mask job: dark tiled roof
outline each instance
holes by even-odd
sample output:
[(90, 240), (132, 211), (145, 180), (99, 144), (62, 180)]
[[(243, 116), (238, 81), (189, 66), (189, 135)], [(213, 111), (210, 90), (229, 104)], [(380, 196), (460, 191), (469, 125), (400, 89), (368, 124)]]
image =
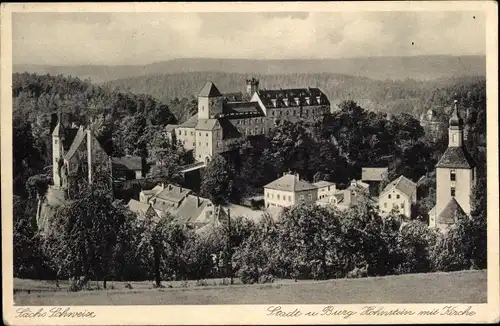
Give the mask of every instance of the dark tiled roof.
[(316, 187), (308, 182), (301, 180), (297, 176), (290, 174), (286, 174), (280, 178), (264, 186), (266, 188), (285, 191), (290, 191), (297, 192), (301, 191), (317, 189)]
[(112, 160), (113, 168), (125, 169), (130, 170), (136, 171), (138, 170), (142, 170), (142, 161), (141, 157), (137, 156), (126, 156), (122, 157), (113, 157)]
[(474, 160), (467, 151), (464, 147), (448, 147), (439, 161), (436, 165), (436, 168), (458, 168), (469, 169), (475, 166)]
[(222, 115), (221, 113), (218, 117), (234, 118), (235, 119), (240, 118), (260, 116), (264, 116), (264, 114), (259, 106), (258, 102), (228, 102), (224, 104)]
[(400, 177), (393, 181), (385, 187), (382, 193), (386, 193), (386, 192), (391, 190), (391, 189), (395, 188), (403, 193), (408, 196), (411, 196), (416, 190), (416, 183), (403, 176), (400, 176)]
[(461, 207), (454, 197), (453, 197), (439, 215), (436, 222), (440, 224), (454, 224), (459, 216), (465, 217), (467, 215), (466, 214)]
[(232, 102), (239, 102), (243, 101), (244, 95), (242, 92), (235, 92), (233, 93), (224, 93), (223, 95), (226, 100)]
[[(298, 88), (294, 89), (266, 90), (258, 90), (257, 93), (262, 102), (266, 107), (270, 108), (274, 108), (273, 99), (276, 99), (276, 107), (281, 108), (302, 106), (323, 105), (330, 105), (329, 101), (326, 95), (318, 88)], [(282, 99), (288, 99), (288, 105), (287, 107)], [(310, 104), (307, 104), (306, 97), (309, 97)], [(320, 103), (317, 102), (317, 97), (320, 96)], [(297, 106), (295, 99), (298, 98), (299, 103)]]
[(197, 124), (198, 120), (198, 115), (196, 114), (194, 115), (186, 121), (179, 125), (180, 128), (195, 128)]
[(164, 189), (155, 196), (156, 197), (163, 200), (167, 200), (168, 201), (177, 203), (187, 196), (191, 191), (190, 189), (184, 188), (179, 187), (174, 185), (167, 185)]
[(368, 168), (362, 168), (362, 178), (360, 178), (364, 181), (382, 181), (384, 177), (387, 173), (388, 172), (388, 168), (370, 168), (366, 167)]
[(199, 94), (200, 97), (218, 97), (222, 96), (222, 95), (215, 85), (215, 84), (211, 82), (207, 82)]

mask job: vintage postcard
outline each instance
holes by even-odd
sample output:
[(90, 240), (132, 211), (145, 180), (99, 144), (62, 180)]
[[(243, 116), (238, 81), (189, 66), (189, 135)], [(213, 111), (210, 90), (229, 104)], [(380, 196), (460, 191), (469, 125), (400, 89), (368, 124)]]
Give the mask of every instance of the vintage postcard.
[(1, 4), (1, 154), (3, 314), (6, 325), (134, 325), (478, 323), (499, 322), (498, 41), (497, 3), (492, 1), (350, 2), (119, 3)]

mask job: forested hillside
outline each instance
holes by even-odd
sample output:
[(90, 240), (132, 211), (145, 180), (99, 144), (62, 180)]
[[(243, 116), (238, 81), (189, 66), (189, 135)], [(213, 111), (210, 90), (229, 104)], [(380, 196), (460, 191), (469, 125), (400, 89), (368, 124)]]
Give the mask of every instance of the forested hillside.
[(402, 80), (408, 78), (420, 80), (427, 80), (444, 77), (478, 75), (485, 76), (485, 56), (396, 56), (394, 57), (370, 57), (360, 58), (273, 60), (227, 59), (193, 58), (182, 58), (144, 65), (110, 66), (94, 66), (90, 65), (74, 66), (17, 65), (12, 68), (14, 72), (25, 72), (56, 75), (60, 74), (76, 76), (83, 79), (89, 78), (94, 82), (104, 82), (119, 79), (150, 75), (195, 72), (209, 72), (214, 71), (228, 73), (261, 74), (319, 73), (342, 74), (364, 77), (381, 80), (389, 79)]
[[(283, 74), (269, 75), (256, 74), (252, 75), (260, 80), (260, 88), (275, 89), (293, 87), (318, 87), (326, 93), (334, 107), (344, 100), (353, 100), (366, 109), (385, 112), (398, 113), (406, 113), (417, 115), (431, 106), (450, 105), (451, 96), (449, 89), (462, 88), (470, 84), (475, 84), (485, 80), (485, 78), (476, 76), (444, 78), (430, 81), (418, 81), (410, 79), (398, 81), (387, 80), (382, 81), (361, 77), (357, 77), (327, 73), (302, 73), (300, 74)], [(202, 72), (137, 77), (113, 81), (105, 84), (109, 87), (136, 93), (148, 94), (165, 102), (177, 98), (196, 96), (208, 80), (213, 81), (221, 92), (231, 92), (244, 91), (246, 86), (246, 79), (251, 75), (240, 73)]]

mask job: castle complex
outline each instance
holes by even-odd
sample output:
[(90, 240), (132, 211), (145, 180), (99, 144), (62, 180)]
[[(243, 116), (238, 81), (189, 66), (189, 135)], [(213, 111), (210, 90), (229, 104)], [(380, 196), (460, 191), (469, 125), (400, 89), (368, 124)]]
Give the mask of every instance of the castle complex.
[[(230, 145), (234, 140), (249, 136), (254, 136), (267, 134), (283, 120), (294, 122), (301, 120), (314, 121), (330, 110), (330, 103), (326, 95), (319, 88), (305, 88), (270, 90), (259, 89), (259, 81), (253, 78), (247, 81), (247, 93), (241, 96), (233, 94), (222, 94), (212, 82), (207, 82), (198, 96), (198, 113), (180, 125), (168, 125), (167, 129), (171, 134), (171, 139), (183, 145), (186, 150), (193, 150), (195, 160), (199, 162), (207, 162), (217, 154), (231, 149)], [(245, 96), (251, 100), (244, 100)]]

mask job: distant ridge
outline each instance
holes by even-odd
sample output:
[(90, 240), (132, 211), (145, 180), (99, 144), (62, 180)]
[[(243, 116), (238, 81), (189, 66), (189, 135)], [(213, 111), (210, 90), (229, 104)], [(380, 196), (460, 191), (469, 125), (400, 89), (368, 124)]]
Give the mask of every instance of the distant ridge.
[(474, 76), (486, 76), (485, 56), (478, 55), (456, 56), (446, 56), (372, 57), (360, 58), (322, 59), (295, 59), (273, 60), (189, 58), (185, 59), (176, 59), (144, 65), (92, 65), (58, 66), (14, 64), (13, 72), (25, 72), (56, 75), (58, 74), (71, 75), (82, 79), (89, 78), (94, 82), (100, 83), (120, 79), (143, 76), (195, 72), (215, 72), (257, 74), (317, 73), (333, 73), (382, 80), (389, 79), (396, 80), (407, 79), (426, 80), (447, 77)]

